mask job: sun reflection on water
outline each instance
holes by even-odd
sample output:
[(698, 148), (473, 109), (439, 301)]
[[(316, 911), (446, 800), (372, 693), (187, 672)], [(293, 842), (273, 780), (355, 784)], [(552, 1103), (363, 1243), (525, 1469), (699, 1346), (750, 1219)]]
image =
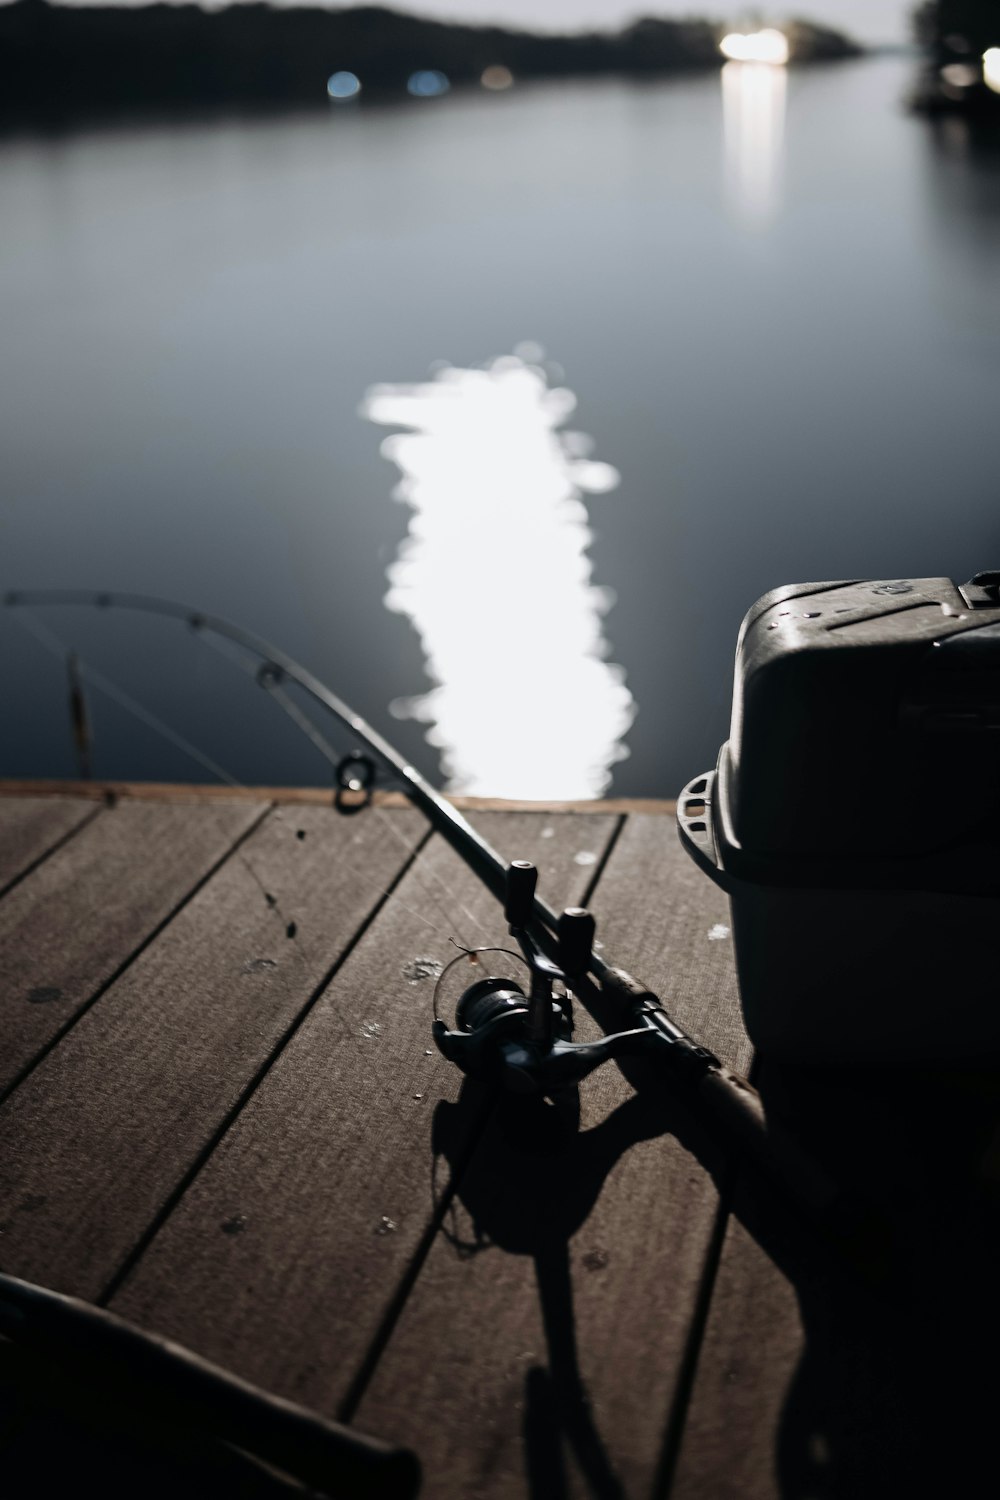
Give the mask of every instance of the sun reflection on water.
[(518, 354), (501, 357), (484, 368), (441, 368), (424, 384), (373, 386), (360, 409), (371, 421), (410, 430), (386, 437), (380, 450), (400, 468), (402, 479), (393, 493), (412, 510), (408, 533), (389, 572), (388, 608), (409, 616), (421, 640), (432, 691), (394, 705), (396, 714), (426, 722), (452, 792), (531, 799), (596, 798), (608, 788), (612, 765), (628, 753), (620, 743), (636, 712), (621, 667), (608, 663), (602, 618), (613, 602), (610, 592), (591, 583), (589, 518), (581, 494), (606, 494), (620, 482), (616, 469), (590, 458), (591, 444), (586, 434), (558, 430), (577, 404), (571, 390), (550, 386), (536, 346), (521, 346)]
[(728, 192), (737, 212), (744, 222), (755, 227), (767, 226), (780, 204), (786, 105), (787, 75), (784, 68), (763, 62), (728, 61), (721, 69)]

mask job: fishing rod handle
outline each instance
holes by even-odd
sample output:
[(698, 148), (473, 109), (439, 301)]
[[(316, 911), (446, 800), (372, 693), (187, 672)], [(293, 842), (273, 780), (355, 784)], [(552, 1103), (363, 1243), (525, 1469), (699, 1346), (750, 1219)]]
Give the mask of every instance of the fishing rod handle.
[(845, 1189), (781, 1123), (767, 1117), (761, 1096), (745, 1078), (721, 1065), (713, 1065), (706, 1070), (696, 1087), (697, 1100), (716, 1127), (721, 1138), (776, 1187), (781, 1194), (870, 1286), (883, 1284), (891, 1266), (892, 1246), (888, 1222), (863, 1198)]
[[(655, 1027), (667, 1040), (678, 1043), (685, 1049), (710, 1062), (719, 1063), (713, 1054), (699, 1044), (669, 1015), (659, 998), (626, 970), (601, 965), (600, 976), (601, 989), (626, 1008), (633, 1017)], [(595, 956), (595, 964), (591, 968), (592, 973), (597, 973)]]
[(626, 971), (606, 968), (601, 987), (673, 1044), (663, 1054), (671, 1059), (674, 1076), (687, 1087), (690, 1099), (703, 1109), (721, 1142), (769, 1180), (785, 1200), (870, 1283), (884, 1280), (892, 1251), (886, 1222), (862, 1199), (842, 1188), (834, 1177), (781, 1124), (767, 1117), (761, 1096), (747, 1078), (727, 1067), (707, 1049), (700, 1047), (669, 1015), (657, 997)]
[(767, 1119), (761, 1097), (749, 1080), (724, 1065), (715, 1055), (695, 1043), (664, 1009), (658, 998), (625, 971), (617, 968), (606, 973), (602, 986), (672, 1044), (665, 1055), (672, 1059), (675, 1072), (687, 1082), (699, 1104), (705, 1109), (724, 1145), (731, 1148), (762, 1171), (814, 1221), (828, 1214), (840, 1195), (835, 1181), (784, 1131)]
[(722, 1065), (707, 1068), (696, 1088), (698, 1098), (724, 1138), (744, 1157), (761, 1170), (813, 1220), (821, 1220), (829, 1215), (843, 1194), (836, 1182), (801, 1146), (794, 1137), (766, 1115), (760, 1094), (745, 1078)]

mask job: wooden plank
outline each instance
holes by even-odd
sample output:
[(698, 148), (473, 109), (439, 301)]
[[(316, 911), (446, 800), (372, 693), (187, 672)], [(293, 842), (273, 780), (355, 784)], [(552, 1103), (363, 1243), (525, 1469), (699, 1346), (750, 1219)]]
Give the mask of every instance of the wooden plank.
[(0, 800), (0, 895), (18, 879), (97, 812), (92, 801), (73, 796), (61, 796), (49, 799), (16, 795)]
[[(271, 787), (199, 785), (137, 782), (106, 782), (47, 780), (0, 780), (0, 798), (29, 795), (39, 797), (72, 795), (101, 801), (110, 796), (159, 800), (190, 800), (194, 799), (276, 801), (286, 804), (331, 804), (332, 795), (330, 787)], [(456, 795), (450, 798), (454, 805), (464, 811), (525, 811), (572, 812), (601, 815), (638, 812), (672, 817), (676, 811), (676, 799), (639, 799), (635, 798), (583, 799), (544, 802), (465, 795)], [(404, 793), (376, 790), (373, 797), (377, 805), (389, 807), (410, 806)]]
[(121, 968), (265, 810), (257, 804), (215, 805), (124, 803), (110, 807), (22, 881), (0, 903), (0, 1025), (4, 1041), (0, 1067), (0, 1093), (9, 1088)]
[(700, 870), (682, 848), (675, 829), (659, 817), (630, 816), (592, 904), (598, 923), (598, 937), (613, 961), (622, 965), (660, 996), (673, 1015), (696, 1039), (713, 1048), (724, 1062), (744, 1073), (750, 1068), (752, 1049), (743, 1026), (732, 950), (728, 898)]
[[(324, 807), (272, 812), (0, 1109), (0, 1254), (5, 1270), (92, 1300), (100, 1296), (152, 1221), (239, 1104), (244, 1091), (294, 1024), (411, 855), (411, 845), (425, 826), (416, 813), (342, 815)], [(134, 815), (171, 814), (171, 808), (134, 805)], [(224, 810), (249, 819), (251, 808)]]
[[(471, 1133), (483, 1122), (483, 1091), (467, 1088), (456, 1106), (461, 1076), (433, 1050), (430, 1033), (433, 964), (452, 955), (451, 936), (466, 943), (508, 941), (499, 906), (444, 843), (435, 838), (337, 976), (111, 1304), (115, 1311), (173, 1337), (252, 1380), (331, 1414), (340, 1408), (423, 1243), (448, 1173), (435, 1150), (435, 1135), (456, 1108)], [(504, 853), (537, 861), (543, 887), (553, 902), (579, 900), (615, 824), (612, 819), (481, 814), (475, 823)]]
[[(803, 1330), (794, 1286), (737, 1219), (729, 1219), (720, 1270), (714, 1281), (709, 1321), (699, 1357), (695, 1387), (685, 1421), (682, 1451), (670, 1494), (672, 1500), (703, 1500), (707, 1496), (732, 1494), (750, 1500), (778, 1500), (785, 1492), (781, 1481), (778, 1436), (804, 1346)], [(812, 1454), (819, 1470), (824, 1459), (824, 1438), (817, 1431)]]
[[(653, 1492), (717, 1211), (717, 1190), (701, 1162), (720, 1167), (713, 1145), (671, 1101), (654, 1070), (629, 1066), (630, 1083), (610, 1066), (581, 1085), (584, 1132), (552, 1156), (518, 1149), (495, 1124), (459, 1183), (455, 1223), (438, 1237), (356, 1415), (363, 1428), (395, 1435), (419, 1448), (433, 1496), (645, 1496)], [(607, 953), (668, 995), (679, 1018), (732, 1063), (749, 1055), (736, 1010), (736, 992), (724, 898), (694, 867), (660, 819), (630, 819), (602, 877), (594, 904)]]

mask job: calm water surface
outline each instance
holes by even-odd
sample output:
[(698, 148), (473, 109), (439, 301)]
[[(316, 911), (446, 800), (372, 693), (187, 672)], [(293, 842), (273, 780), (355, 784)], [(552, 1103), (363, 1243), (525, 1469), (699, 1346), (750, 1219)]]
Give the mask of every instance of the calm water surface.
[[(94, 130), (0, 141), (2, 354), (0, 580), (4, 587), (88, 586), (163, 594), (230, 617), (300, 657), (431, 773), (477, 789), (571, 796), (588, 774), (595, 790), (623, 732), (629, 755), (612, 766), (615, 793), (665, 796), (712, 763), (726, 731), (734, 640), (742, 613), (763, 590), (783, 582), (851, 576), (957, 575), (1000, 564), (1000, 177), (997, 156), (904, 114), (909, 62), (877, 59), (780, 75), (550, 85), (292, 117)], [(48, 615), (48, 625), (197, 741), (243, 781), (320, 782), (323, 763), (181, 642), (174, 653), (152, 627)], [(0, 613), (0, 774), (72, 774), (61, 667)], [(204, 779), (199, 766), (96, 699), (95, 768), (102, 774)], [(447, 385), (471, 420), (453, 422), (436, 398)], [(519, 780), (502, 782), (516, 744)]]

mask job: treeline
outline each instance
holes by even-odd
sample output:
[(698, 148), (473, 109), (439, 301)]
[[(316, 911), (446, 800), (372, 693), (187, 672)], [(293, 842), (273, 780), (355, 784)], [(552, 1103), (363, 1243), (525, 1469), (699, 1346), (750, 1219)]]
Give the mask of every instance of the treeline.
[[(241, 3), (211, 12), (192, 4), (157, 4), (134, 8), (49, 5), (45, 0), (19, 0), (0, 7), (0, 111), (18, 116), (48, 116), (94, 110), (245, 104), (285, 104), (323, 101), (328, 76), (342, 69), (358, 75), (366, 96), (401, 92), (413, 72), (438, 69), (454, 84), (477, 81), (487, 66), (504, 66), (517, 78), (618, 73), (638, 75), (718, 67), (719, 27), (706, 20), (641, 20), (614, 34), (553, 35), (440, 23), (375, 7), (333, 10)], [(794, 58), (807, 61), (853, 55), (859, 50), (840, 34), (799, 21), (789, 29)]]

